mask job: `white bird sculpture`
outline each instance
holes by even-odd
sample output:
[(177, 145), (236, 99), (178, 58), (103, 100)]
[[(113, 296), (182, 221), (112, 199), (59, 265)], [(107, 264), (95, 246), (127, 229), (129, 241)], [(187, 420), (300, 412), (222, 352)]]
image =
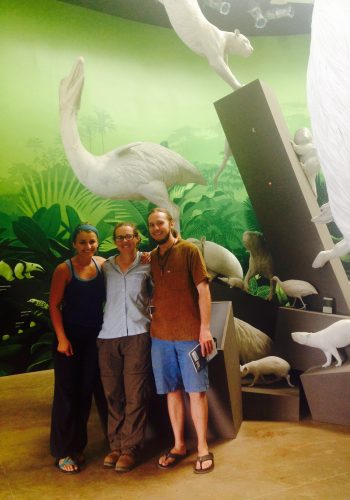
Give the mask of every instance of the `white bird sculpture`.
[(193, 238), (189, 238), (186, 240), (197, 246), (197, 248), (201, 251), (208, 271), (212, 279), (218, 275), (220, 275), (231, 279), (235, 278), (238, 280), (232, 280), (231, 283), (236, 283), (233, 286), (241, 287), (240, 284), (243, 278), (243, 269), (237, 257), (226, 248), (214, 242), (206, 240), (203, 236), (200, 240)]
[(205, 180), (196, 167), (178, 154), (158, 144), (147, 142), (136, 142), (121, 146), (101, 156), (96, 156), (87, 151), (80, 141), (77, 123), (77, 118), (84, 81), (84, 60), (81, 56), (74, 65), (70, 74), (61, 81), (59, 96), (61, 134), (64, 147), (68, 160), (79, 181), (92, 192), (102, 197), (116, 199), (147, 199), (156, 205), (164, 207), (168, 209), (176, 222), (177, 229), (179, 229), (178, 215), (179, 211), (178, 207), (172, 203), (166, 189), (174, 184), (181, 184), (192, 183), (205, 184)]
[[(313, 12), (311, 35), (311, 44), (307, 78), (308, 109), (310, 113), (314, 143), (316, 147), (327, 187), (331, 212), (335, 222), (344, 237), (344, 241), (337, 250), (347, 253), (350, 247), (350, 91), (350, 33), (348, 20), (350, 19), (350, 2), (346, 0), (316, 0), (314, 5)], [(324, 262), (321, 256), (318, 263), (317, 256), (313, 265), (319, 268)]]
[(314, 286), (309, 283), (305, 281), (292, 279), (284, 281), (281, 281), (277, 276), (273, 276), (271, 280), (276, 282), (282, 289), (288, 297), (294, 298), (294, 303), (293, 301), (292, 307), (294, 307), (298, 298), (303, 305), (302, 309), (306, 309), (306, 305), (302, 298), (313, 294), (318, 294), (318, 293)]
[(198, 0), (158, 0), (164, 7), (174, 30), (182, 41), (195, 53), (206, 58), (211, 66), (219, 76), (235, 90), (241, 87), (241, 84), (232, 73), (228, 65), (228, 54), (235, 54), (246, 58), (252, 54), (253, 49), (248, 39), (237, 30), (233, 32), (222, 31), (208, 21), (203, 14), (198, 4)]

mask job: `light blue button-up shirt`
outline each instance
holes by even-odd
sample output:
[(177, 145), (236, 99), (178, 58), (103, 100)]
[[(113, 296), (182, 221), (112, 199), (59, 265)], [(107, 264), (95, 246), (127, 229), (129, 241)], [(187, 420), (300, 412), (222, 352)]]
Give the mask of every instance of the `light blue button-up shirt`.
[(124, 274), (115, 261), (115, 256), (110, 257), (104, 264), (102, 269), (106, 279), (106, 303), (102, 328), (98, 336), (101, 339), (111, 339), (140, 334), (149, 331), (150, 327), (149, 302), (151, 291), (150, 264), (141, 264), (141, 253), (138, 252), (134, 262)]

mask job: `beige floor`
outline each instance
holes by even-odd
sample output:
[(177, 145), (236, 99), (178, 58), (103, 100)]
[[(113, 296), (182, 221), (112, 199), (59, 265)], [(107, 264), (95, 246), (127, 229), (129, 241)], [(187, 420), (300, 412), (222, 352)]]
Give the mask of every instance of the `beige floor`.
[(80, 475), (65, 476), (54, 467), (48, 448), (48, 434), (52, 388), (52, 371), (0, 378), (0, 499), (64, 499), (138, 499), (142, 500), (155, 499), (236, 499), (350, 499), (350, 428), (305, 421), (300, 423), (274, 422), (244, 422), (236, 440), (212, 444), (211, 450), (215, 453), (216, 467), (210, 475), (198, 476), (192, 473), (193, 454), (172, 471), (163, 471), (156, 468), (156, 455), (128, 474), (120, 475), (111, 470), (103, 470), (101, 463), (105, 448), (96, 412), (93, 412), (90, 425), (90, 440), (87, 451), (87, 465)]

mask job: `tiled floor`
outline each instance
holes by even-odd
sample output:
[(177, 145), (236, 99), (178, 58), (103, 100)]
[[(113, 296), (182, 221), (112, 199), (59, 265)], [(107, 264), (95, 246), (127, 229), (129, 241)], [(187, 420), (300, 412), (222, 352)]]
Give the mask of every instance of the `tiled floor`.
[(298, 423), (245, 421), (235, 440), (213, 443), (211, 449), (215, 453), (216, 467), (211, 474), (199, 476), (192, 473), (193, 453), (172, 471), (161, 471), (156, 466), (157, 452), (149, 454), (154, 456), (128, 474), (121, 475), (102, 468), (101, 461), (106, 450), (97, 415), (93, 412), (90, 425), (90, 440), (87, 451), (87, 464), (82, 473), (74, 476), (63, 476), (53, 465), (53, 459), (49, 456), (48, 441), (53, 375), (51, 371), (0, 378), (0, 499), (21, 499), (25, 500), (50, 499), (102, 499), (138, 499), (142, 500), (165, 499), (173, 500), (228, 499), (279, 499), (283, 500), (308, 499), (350, 499), (350, 428), (316, 423), (309, 420)]

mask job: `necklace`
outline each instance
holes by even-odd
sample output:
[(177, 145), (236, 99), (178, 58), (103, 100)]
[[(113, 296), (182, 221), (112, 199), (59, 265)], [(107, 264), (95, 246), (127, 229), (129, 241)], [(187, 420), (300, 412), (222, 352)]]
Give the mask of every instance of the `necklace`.
[(169, 258), (174, 245), (178, 241), (176, 240), (171, 246), (170, 248), (166, 250), (166, 251), (162, 256), (160, 253), (159, 247), (158, 245), (157, 252), (157, 259), (160, 269), (162, 277), (164, 274), (165, 267)]

